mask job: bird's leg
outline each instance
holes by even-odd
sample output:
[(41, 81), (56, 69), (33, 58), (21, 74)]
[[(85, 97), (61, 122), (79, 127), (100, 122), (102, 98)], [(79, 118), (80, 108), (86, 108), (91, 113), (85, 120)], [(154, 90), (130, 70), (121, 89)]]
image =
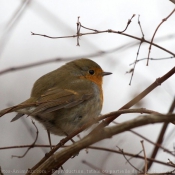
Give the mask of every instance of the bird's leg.
[[(64, 132), (64, 133), (67, 137), (69, 135), (65, 132), (63, 131), (61, 132)], [(70, 140), (74, 143), (76, 142), (71, 138)]]
[(51, 151), (52, 150), (52, 146), (51, 141), (50, 132), (51, 131), (47, 130), (48, 137), (50, 146)]

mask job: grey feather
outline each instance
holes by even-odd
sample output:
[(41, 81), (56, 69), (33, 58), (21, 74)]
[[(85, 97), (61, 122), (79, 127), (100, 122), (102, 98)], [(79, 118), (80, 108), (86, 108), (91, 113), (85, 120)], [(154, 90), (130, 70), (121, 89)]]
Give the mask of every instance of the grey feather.
[(13, 122), (17, 120), (23, 116), (24, 114), (19, 113), (10, 121)]

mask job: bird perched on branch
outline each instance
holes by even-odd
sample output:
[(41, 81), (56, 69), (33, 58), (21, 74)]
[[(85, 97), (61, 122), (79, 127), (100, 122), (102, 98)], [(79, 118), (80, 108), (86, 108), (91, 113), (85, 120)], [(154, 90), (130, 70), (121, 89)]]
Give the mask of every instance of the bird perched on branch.
[(14, 112), (19, 113), (11, 120), (14, 121), (18, 119), (25, 114), (30, 116), (37, 120), (45, 127), (47, 131), (57, 135), (68, 135), (79, 128), (83, 125), (90, 121), (99, 116), (102, 108), (103, 100), (102, 82), (103, 76), (110, 75), (110, 72), (104, 72), (100, 66), (96, 63), (90, 59), (82, 58), (69, 62), (61, 67), (41, 77), (35, 82), (31, 93), (31, 97), (25, 101), (18, 105), (0, 111), (0, 117), (7, 113)]

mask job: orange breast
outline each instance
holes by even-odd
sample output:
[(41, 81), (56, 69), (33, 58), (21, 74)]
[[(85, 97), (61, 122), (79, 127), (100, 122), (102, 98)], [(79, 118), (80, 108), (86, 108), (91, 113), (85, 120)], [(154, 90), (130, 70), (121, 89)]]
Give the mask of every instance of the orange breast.
[(95, 73), (94, 75), (90, 75), (89, 72), (87, 75), (79, 77), (83, 79), (85, 78), (95, 83), (99, 88), (100, 92), (100, 96), (101, 104), (103, 104), (103, 92), (102, 87), (103, 79), (102, 74), (103, 70), (101, 69), (96, 68), (96, 70), (94, 67)]

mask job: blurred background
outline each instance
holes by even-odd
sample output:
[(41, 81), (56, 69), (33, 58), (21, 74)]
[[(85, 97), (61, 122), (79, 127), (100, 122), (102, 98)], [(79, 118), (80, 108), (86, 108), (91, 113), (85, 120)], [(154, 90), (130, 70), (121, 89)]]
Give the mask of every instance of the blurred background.
[[(138, 23), (138, 15), (140, 15), (140, 20), (146, 41), (151, 39), (156, 28), (163, 18), (167, 17), (174, 8), (174, 4), (168, 0), (156, 0), (152, 1), (140, 0), (120, 0), (116, 1), (96, 0), (81, 1), (81, 0), (68, 1), (58, 0), (16, 0), (12, 1), (6, 0), (0, 0), (0, 109), (15, 105), (29, 98), (31, 89), (35, 81), (41, 76), (57, 68), (66, 63), (68, 59), (75, 58), (87, 57), (95, 61), (106, 71), (114, 72), (111, 76), (105, 77), (103, 85), (104, 93), (104, 101), (102, 115), (117, 110), (134, 97), (146, 88), (158, 78), (166, 73), (175, 65), (175, 59), (169, 59), (157, 61), (150, 61), (148, 66), (146, 66), (146, 61), (141, 61), (137, 64), (131, 85), (129, 85), (131, 74), (125, 73), (134, 67), (129, 65), (135, 61), (140, 41), (118, 34), (108, 33), (93, 35), (88, 35), (80, 37), (80, 46), (77, 46), (77, 38), (55, 39), (51, 39), (39, 36), (32, 36), (31, 32), (53, 36), (60, 36), (75, 35), (77, 18), (79, 15), (81, 24), (87, 27), (99, 30), (105, 30), (110, 29), (118, 31), (122, 31), (133, 14), (136, 14), (125, 33), (141, 38), (142, 36)], [(83, 170), (84, 174), (88, 174), (87, 170), (93, 169), (82, 162), (83, 159), (102, 169), (106, 170), (127, 171), (121, 174), (129, 174), (133, 169), (126, 161), (122, 155), (101, 151), (89, 149), (87, 154), (84, 149), (73, 159), (68, 160), (63, 166), (65, 170)], [(31, 144), (34, 140), (36, 133), (35, 127), (32, 125), (30, 117), (24, 117), (16, 122), (10, 123), (11, 119), (15, 116), (15, 113), (11, 113), (0, 118), (0, 147)], [(25, 152), (26, 148), (19, 149), (12, 149), (0, 150), (0, 165), (3, 170), (26, 170), (34, 166), (51, 148), (32, 148), (24, 158), (11, 158), (12, 155), (21, 155)], [(175, 77), (173, 76), (164, 83), (149, 94), (142, 100), (133, 107), (138, 108), (145, 108), (163, 113), (167, 113), (174, 98), (174, 87)], [(135, 154), (139, 153), (142, 149), (140, 141), (142, 139), (129, 132), (125, 132), (95, 144), (97, 146), (118, 150), (117, 146), (127, 152)], [(154, 42), (172, 52), (175, 50), (175, 13), (161, 26), (156, 34)], [(155, 124), (133, 129), (156, 143), (162, 124)], [(174, 125), (170, 124), (166, 132), (164, 139), (163, 146), (172, 151), (174, 151), (173, 145), (175, 140), (174, 137), (175, 132)], [(42, 61), (55, 59), (56, 58), (61, 58), (65, 61), (54, 62), (20, 70), (5, 72), (3, 73), (4, 70)], [(39, 137), (36, 144), (48, 144), (47, 131), (37, 122), (35, 122), (39, 130)], [(152, 46), (150, 58), (163, 58), (173, 56), (164, 51)], [(170, 159), (174, 162), (174, 157), (161, 150), (157, 154), (156, 159), (166, 162)], [(154, 163), (149, 172), (169, 171), (173, 168)], [(149, 45), (143, 42), (137, 59), (147, 58)], [(139, 114), (131, 114), (127, 115), (121, 115), (116, 121), (121, 122), (135, 118)], [(144, 164), (144, 160), (134, 158), (130, 161), (140, 170)], [(149, 157), (154, 146), (144, 141), (147, 156)], [(57, 144), (62, 137), (51, 135), (53, 144)], [(104, 53), (94, 57), (89, 56), (103, 52)], [(89, 32), (86, 30), (81, 28), (81, 32)], [(81, 137), (88, 133), (83, 131)]]

